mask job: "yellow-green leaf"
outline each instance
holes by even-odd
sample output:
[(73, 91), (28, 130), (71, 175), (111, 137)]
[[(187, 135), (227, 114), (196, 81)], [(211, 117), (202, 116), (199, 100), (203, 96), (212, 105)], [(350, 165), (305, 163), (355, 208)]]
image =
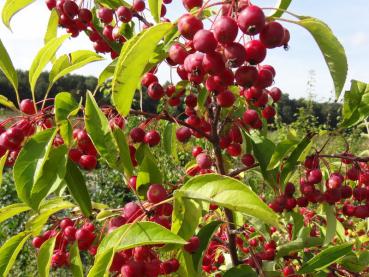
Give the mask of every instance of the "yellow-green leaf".
[(159, 41), (168, 33), (171, 31), (174, 25), (170, 23), (160, 23), (143, 31), (125, 43), (123, 47), (116, 66), (112, 83), (113, 102), (120, 114), (125, 116), (129, 113), (136, 89), (144, 73), (145, 68), (149, 62), (150, 58), (153, 54)]
[(2, 16), (2, 20), (5, 26), (6, 25), (10, 30), (10, 22), (13, 16), (22, 9), (31, 4), (36, 1), (34, 0), (6, 0), (4, 7), (3, 5)]

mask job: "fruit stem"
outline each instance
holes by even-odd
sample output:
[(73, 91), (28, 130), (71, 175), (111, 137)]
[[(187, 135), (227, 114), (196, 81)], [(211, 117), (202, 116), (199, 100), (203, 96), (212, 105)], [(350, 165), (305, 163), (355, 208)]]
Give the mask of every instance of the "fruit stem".
[(167, 115), (163, 114), (158, 114), (145, 112), (143, 111), (135, 110), (131, 109), (130, 112), (130, 114), (135, 115), (141, 115), (150, 118), (154, 118), (164, 120), (171, 122), (180, 124), (181, 125), (189, 128), (197, 132), (207, 139), (208, 141), (212, 142), (213, 137), (209, 135), (200, 129), (192, 126), (188, 124), (184, 121), (176, 119), (175, 120), (171, 117)]
[[(212, 124), (212, 143), (214, 150), (216, 161), (216, 165), (218, 173), (222, 175), (227, 175), (224, 165), (224, 161), (222, 155), (221, 149), (219, 143), (218, 122), (220, 117), (220, 113), (221, 109), (220, 106), (216, 105), (214, 118)], [(227, 230), (228, 244), (230, 254), (233, 266), (237, 266), (240, 263), (238, 257), (236, 243), (236, 235), (234, 232), (235, 227), (233, 215), (232, 211), (226, 208), (224, 208), (225, 215), (228, 222)]]
[(259, 166), (258, 162), (253, 165), (248, 167), (249, 166), (245, 166), (235, 170), (229, 173), (228, 176), (233, 177), (234, 177), (240, 174), (241, 173), (254, 168)]

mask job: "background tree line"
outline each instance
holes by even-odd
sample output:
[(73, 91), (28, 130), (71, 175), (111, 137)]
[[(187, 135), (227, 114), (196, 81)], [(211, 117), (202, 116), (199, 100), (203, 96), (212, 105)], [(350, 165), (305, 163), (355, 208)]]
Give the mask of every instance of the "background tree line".
[[(336, 128), (339, 121), (339, 117), (341, 112), (341, 104), (328, 102), (316, 102), (312, 100), (311, 93), (308, 93), (310, 98), (290, 99), (288, 94), (283, 94), (282, 98), (278, 106), (280, 121), (285, 124), (290, 124), (296, 121), (297, 118), (305, 117), (309, 123), (319, 126), (323, 126), (328, 129)], [(97, 85), (97, 79), (92, 76), (69, 75), (56, 82), (48, 97), (53, 98), (58, 92), (65, 91), (73, 93), (77, 99), (84, 96), (87, 90), (94, 91)], [(30, 98), (31, 93), (29, 84), (27, 71), (18, 71), (19, 89), (21, 99), (26, 98)], [(15, 103), (16, 99), (13, 89), (6, 79), (4, 75), (0, 74), (0, 93)], [(48, 86), (48, 72), (43, 72), (37, 84), (36, 93), (36, 99), (41, 101)], [(158, 102), (150, 100), (144, 92), (142, 98), (142, 106), (144, 110), (155, 111)], [(97, 94), (100, 103), (107, 103), (109, 97), (103, 92), (108, 90), (103, 89)], [(141, 100), (137, 93), (134, 107), (139, 108)], [(308, 90), (310, 91), (312, 85), (308, 83)]]

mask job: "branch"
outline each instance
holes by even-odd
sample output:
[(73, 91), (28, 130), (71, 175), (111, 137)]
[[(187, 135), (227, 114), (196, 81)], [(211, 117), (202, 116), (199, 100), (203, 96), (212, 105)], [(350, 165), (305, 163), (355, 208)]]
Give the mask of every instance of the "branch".
[(329, 158), (344, 159), (349, 160), (355, 162), (369, 162), (369, 157), (358, 157), (348, 156), (343, 154), (331, 155), (326, 154), (322, 154), (318, 156), (324, 158)]
[(233, 177), (234, 177), (240, 174), (241, 173), (254, 168), (259, 166), (259, 164), (257, 163), (249, 167), (246, 166), (235, 170), (229, 173), (228, 176)]
[(144, 17), (137, 13), (133, 13), (133, 14), (132, 16), (137, 18), (138, 20), (142, 21), (145, 25), (149, 27), (152, 26), (153, 26), (153, 24), (147, 21)]
[(130, 112), (131, 115), (141, 115), (148, 118), (154, 118), (164, 120), (175, 123), (177, 123), (180, 125), (187, 127), (200, 134), (211, 142), (213, 141), (213, 138), (206, 133), (202, 130), (197, 128), (190, 125), (184, 121), (175, 119), (174, 118), (169, 116), (170, 115), (160, 114), (150, 113), (142, 111), (136, 110), (131, 109)]

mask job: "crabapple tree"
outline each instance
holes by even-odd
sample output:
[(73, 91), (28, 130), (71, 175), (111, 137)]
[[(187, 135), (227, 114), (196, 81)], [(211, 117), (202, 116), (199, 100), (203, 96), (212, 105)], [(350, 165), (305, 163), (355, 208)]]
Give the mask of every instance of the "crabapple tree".
[[(20, 213), (29, 213), (24, 231), (8, 239), (0, 248), (0, 272), (2, 276), (8, 275), (17, 256), (26, 243), (31, 243), (37, 253), (39, 276), (48, 276), (51, 269), (64, 268), (75, 276), (121, 276), (126, 277), (195, 276), (363, 276), (369, 273), (368, 229), (369, 207), (369, 157), (352, 152), (349, 144), (345, 143), (345, 151), (330, 154), (325, 147), (335, 138), (343, 136), (345, 129), (358, 125), (369, 116), (369, 85), (353, 79), (350, 91), (345, 92), (340, 127), (332, 132), (308, 133), (301, 136), (292, 130), (279, 141), (271, 140), (268, 130), (277, 115), (277, 107), (282, 95), (277, 82), (278, 66), (266, 63), (269, 52), (276, 51), (288, 59), (288, 48), (293, 45), (293, 35), (288, 29), (293, 23), (310, 33), (320, 49), (331, 75), (337, 100), (343, 91), (348, 67), (344, 49), (327, 25), (316, 18), (294, 14), (287, 9), (292, 0), (281, 0), (275, 8), (260, 6), (248, 0), (185, 0), (173, 2), (169, 0), (94, 0), (45, 0), (45, 9), (50, 9), (50, 18), (45, 35), (45, 44), (34, 59), (29, 71), (29, 81), (32, 93), (27, 99), (20, 99), (17, 74), (4, 45), (0, 42), (0, 68), (14, 88), (17, 104), (1, 96), (0, 103), (17, 113), (0, 123), (0, 167), (12, 170), (19, 202), (0, 209), (0, 222)], [(121, 174), (125, 181), (122, 187), (129, 187), (136, 199), (114, 210), (103, 203), (92, 202), (90, 196), (92, 188), (86, 185), (85, 175), (92, 173), (101, 163)], [(67, 92), (58, 92), (55, 98), (49, 98), (49, 92), (57, 80), (86, 65), (103, 59), (110, 60), (110, 64), (102, 69), (95, 92), (85, 91), (81, 100)], [(79, 36), (87, 36), (94, 51), (80, 50), (59, 56), (57, 52), (64, 42)], [(6, 0), (2, 12), (3, 23), (8, 27), (14, 14), (34, 1)], [(43, 93), (43, 99), (36, 99), (35, 93), (38, 77), (50, 63), (49, 87)], [(144, 94), (158, 106), (155, 113), (132, 107), (135, 101), (141, 102)], [(176, 170), (170, 174), (161, 157), (163, 153), (171, 157)], [(109, 97), (111, 105), (100, 105), (96, 97), (104, 91)], [(88, 266), (82, 263), (80, 253), (94, 261)], [(170, 20), (173, 11), (183, 13), (179, 18)], [(162, 67), (169, 71), (168, 77), (158, 73)], [(318, 138), (327, 140), (322, 146), (317, 143)], [(59, 216), (63, 210), (69, 216)]]

